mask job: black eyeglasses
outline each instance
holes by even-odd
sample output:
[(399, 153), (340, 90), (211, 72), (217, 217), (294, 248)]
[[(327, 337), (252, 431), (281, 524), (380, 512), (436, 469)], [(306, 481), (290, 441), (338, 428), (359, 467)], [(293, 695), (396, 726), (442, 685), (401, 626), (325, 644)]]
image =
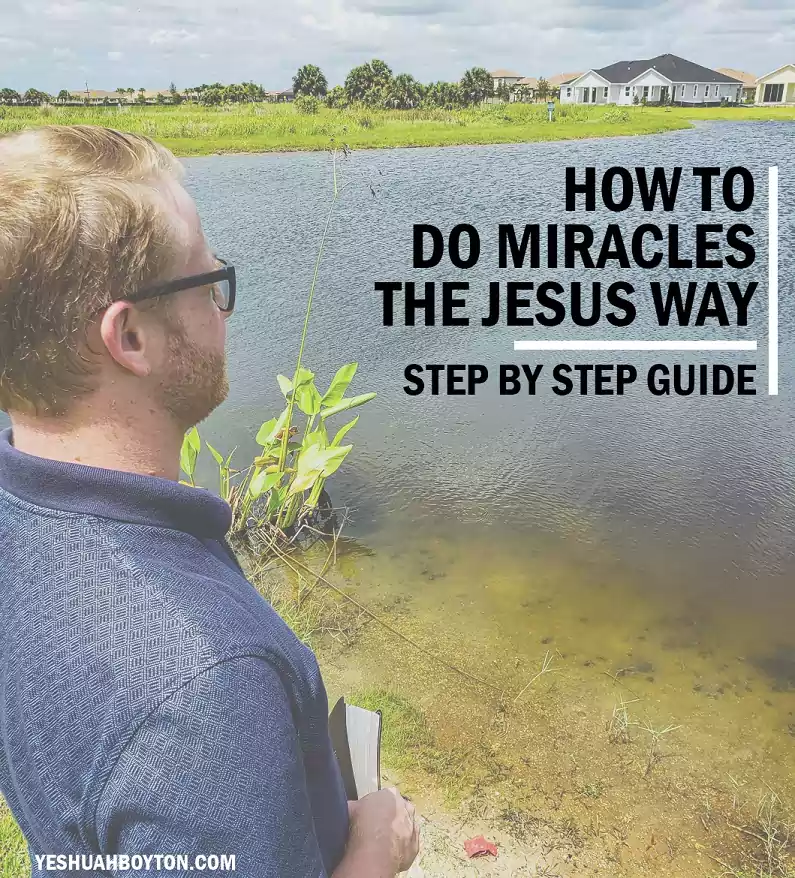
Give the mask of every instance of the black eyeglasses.
[(216, 305), (222, 312), (229, 313), (234, 309), (236, 290), (236, 279), (235, 268), (224, 260), (216, 257), (217, 261), (221, 264), (220, 268), (212, 272), (179, 278), (136, 292), (124, 298), (128, 301), (137, 302), (185, 290), (207, 286), (212, 286), (211, 295)]

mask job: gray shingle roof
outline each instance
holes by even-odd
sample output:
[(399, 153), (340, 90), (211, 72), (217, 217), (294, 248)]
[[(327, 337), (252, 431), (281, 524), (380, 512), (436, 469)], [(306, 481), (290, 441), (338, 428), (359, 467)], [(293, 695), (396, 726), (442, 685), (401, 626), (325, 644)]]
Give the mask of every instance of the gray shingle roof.
[(738, 83), (739, 81), (731, 77), (682, 58), (671, 54), (664, 54), (648, 60), (621, 61), (594, 71), (611, 83), (626, 83), (632, 80), (649, 69), (653, 69), (674, 82), (719, 83)]

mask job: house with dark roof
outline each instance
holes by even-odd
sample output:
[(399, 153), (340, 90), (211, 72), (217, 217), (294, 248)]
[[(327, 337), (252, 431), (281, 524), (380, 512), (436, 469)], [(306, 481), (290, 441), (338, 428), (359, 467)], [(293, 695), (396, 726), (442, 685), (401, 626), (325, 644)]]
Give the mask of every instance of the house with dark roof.
[(649, 103), (673, 103), (681, 105), (706, 105), (719, 104), (723, 101), (738, 102), (742, 95), (742, 82), (735, 78), (671, 54), (666, 54), (646, 60), (620, 61), (602, 68), (590, 70), (561, 87), (560, 99), (562, 103), (631, 104), (645, 101)]

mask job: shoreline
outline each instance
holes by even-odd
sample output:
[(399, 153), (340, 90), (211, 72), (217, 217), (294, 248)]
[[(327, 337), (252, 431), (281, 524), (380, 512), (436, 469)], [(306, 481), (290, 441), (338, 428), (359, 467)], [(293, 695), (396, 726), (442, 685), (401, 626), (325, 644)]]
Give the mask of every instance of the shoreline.
[(548, 121), (544, 104), (489, 104), (459, 110), (423, 109), (398, 111), (374, 109), (358, 106), (343, 110), (321, 108), (317, 114), (302, 114), (291, 104), (236, 104), (210, 108), (194, 105), (119, 110), (114, 107), (50, 107), (0, 108), (0, 134), (54, 124), (72, 125), (79, 124), (103, 125), (150, 137), (166, 146), (181, 158), (227, 155), (290, 154), (327, 151), (332, 147), (366, 150), (543, 143), (641, 136), (693, 129), (703, 122), (795, 121), (795, 106), (783, 107), (734, 106), (707, 108), (557, 104), (553, 122)]
[[(474, 148), (493, 146), (519, 146), (532, 143), (554, 144), (575, 141), (588, 141), (651, 136), (695, 130), (699, 127), (693, 123), (686, 127), (666, 128), (655, 131), (605, 133), (596, 135), (546, 138), (532, 138), (521, 140), (506, 140), (482, 142), (464, 141), (422, 144), (413, 143), (355, 147), (355, 151), (360, 152), (368, 151), (377, 152), (395, 149), (421, 150), (426, 149), (442, 149), (466, 147)], [(278, 156), (290, 156), (328, 152), (329, 147), (313, 146), (297, 147), (286, 149), (279, 147), (245, 150), (231, 148), (214, 151), (190, 153), (174, 152), (177, 158), (186, 159), (261, 155)], [(162, 141), (164, 145), (171, 148), (167, 139)]]

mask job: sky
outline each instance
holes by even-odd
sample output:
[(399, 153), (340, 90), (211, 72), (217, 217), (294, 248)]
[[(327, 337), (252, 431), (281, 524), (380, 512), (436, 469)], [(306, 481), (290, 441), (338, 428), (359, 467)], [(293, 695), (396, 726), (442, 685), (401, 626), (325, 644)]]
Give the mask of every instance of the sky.
[(795, 59), (795, 3), (790, 0), (515, 0), (249, 0), (132, 0), (27, 0), (6, 2), (0, 20), (0, 86), (24, 90), (31, 87), (50, 92), (85, 89), (166, 88), (173, 82), (180, 88), (203, 83), (253, 81), (271, 90), (288, 87), (297, 68), (306, 62), (320, 65), (331, 85), (342, 83), (350, 68), (378, 56), (396, 72), (409, 72), (422, 81), (458, 79), (467, 67), (506, 68), (528, 77), (582, 71), (619, 61), (646, 58), (669, 52), (710, 67), (731, 67), (761, 75)]

